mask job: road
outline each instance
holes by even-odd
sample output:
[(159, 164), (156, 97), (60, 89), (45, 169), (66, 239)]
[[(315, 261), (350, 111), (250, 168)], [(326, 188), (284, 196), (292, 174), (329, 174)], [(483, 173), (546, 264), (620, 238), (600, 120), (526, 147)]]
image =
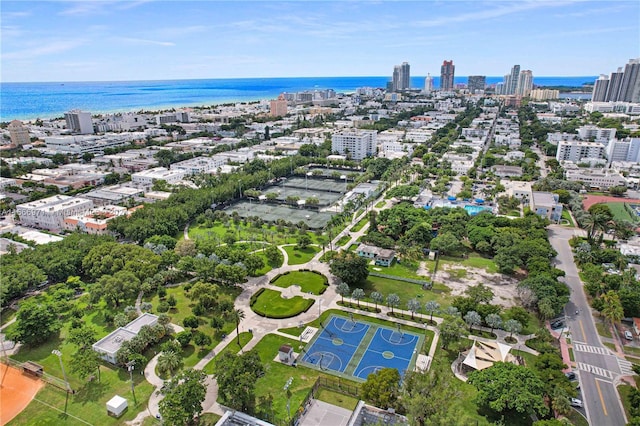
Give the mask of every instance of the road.
[(601, 342), (596, 329), (592, 314), (583, 289), (568, 241), (574, 234), (574, 230), (553, 225), (549, 229), (549, 239), (552, 246), (558, 253), (555, 266), (564, 271), (567, 275), (559, 280), (566, 282), (571, 290), (570, 300), (565, 309), (567, 325), (570, 330), (575, 360), (577, 364), (576, 372), (579, 377), (582, 393), (581, 398), (585, 405), (588, 420), (590, 425), (599, 426), (623, 426), (627, 423), (619, 396), (614, 383), (619, 376), (630, 374), (630, 363), (615, 356)]

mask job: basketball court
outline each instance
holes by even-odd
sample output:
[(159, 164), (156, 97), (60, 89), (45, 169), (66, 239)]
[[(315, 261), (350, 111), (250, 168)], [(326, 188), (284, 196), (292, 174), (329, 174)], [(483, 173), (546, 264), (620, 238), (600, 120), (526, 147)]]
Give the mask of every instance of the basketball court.
[(5, 364), (0, 364), (0, 377), (4, 377), (0, 391), (0, 425), (5, 425), (23, 410), (32, 400), (40, 389), (44, 386), (44, 382), (40, 379), (36, 377), (24, 374), (21, 369), (10, 367)]
[(301, 364), (339, 375), (349, 376), (358, 380), (366, 380), (367, 376), (383, 368), (396, 368), (402, 375), (414, 366), (420, 349), (424, 340), (423, 336), (403, 330), (399, 327), (393, 328), (344, 317), (332, 315), (321, 326), (321, 330), (311, 341), (303, 351)]

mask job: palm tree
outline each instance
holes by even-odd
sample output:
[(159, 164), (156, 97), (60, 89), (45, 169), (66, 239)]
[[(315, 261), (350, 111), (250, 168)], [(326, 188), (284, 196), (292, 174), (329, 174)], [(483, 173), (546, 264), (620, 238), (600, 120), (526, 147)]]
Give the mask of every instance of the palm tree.
[(350, 290), (349, 285), (343, 282), (342, 282), (336, 287), (336, 292), (341, 295), (342, 299), (342, 303), (344, 303), (344, 296), (348, 296), (350, 294)]
[(504, 323), (504, 327), (505, 331), (510, 332), (510, 336), (508, 337), (512, 338), (513, 332), (518, 333), (522, 330), (522, 326), (520, 322), (514, 319), (509, 319)]
[(571, 407), (569, 403), (569, 396), (565, 390), (558, 386), (557, 385), (554, 389), (551, 402), (551, 407), (557, 415), (568, 415), (571, 411)]
[(238, 345), (240, 346), (239, 333), (239, 325), (242, 320), (245, 319), (245, 313), (240, 309), (234, 309), (232, 312), (232, 316), (235, 322), (236, 322), (237, 340)]
[(164, 375), (171, 375), (181, 367), (182, 361), (180, 357), (176, 352), (172, 351), (165, 351), (159, 356), (158, 361), (157, 367), (159, 372)]
[(603, 308), (602, 313), (603, 317), (610, 321), (613, 325), (619, 322), (624, 316), (624, 310), (621, 304), (620, 298), (616, 292), (611, 290), (606, 293), (602, 295), (603, 304)]
[(381, 293), (373, 291), (370, 295), (371, 300), (373, 300), (375, 304), (376, 311), (377, 313), (377, 307), (378, 303), (382, 303), (382, 302), (384, 299), (383, 295)]
[(414, 315), (421, 306), (420, 302), (416, 299), (410, 299), (407, 303), (407, 307), (410, 312), (411, 312), (411, 316), (412, 320), (414, 319)]
[(391, 314), (395, 313), (394, 312), (393, 309), (399, 305), (400, 299), (398, 295), (396, 294), (391, 294), (387, 296), (387, 303), (391, 309)]
[(355, 289), (354, 289), (351, 295), (351, 297), (357, 301), (358, 307), (359, 308), (360, 308), (359, 301), (363, 298), (365, 294), (363, 289), (357, 288)]
[(430, 313), (430, 322), (433, 322), (432, 318), (434, 313), (435, 312), (439, 310), (440, 306), (439, 302), (433, 301), (428, 301), (425, 305), (425, 310)]
[(499, 314), (488, 314), (485, 319), (485, 322), (489, 325), (491, 329), (491, 334), (495, 328), (499, 328), (502, 324), (502, 320)]
[(464, 316), (464, 320), (469, 326), (470, 333), (473, 327), (479, 325), (481, 322), (481, 316), (475, 311), (470, 311), (465, 315)]

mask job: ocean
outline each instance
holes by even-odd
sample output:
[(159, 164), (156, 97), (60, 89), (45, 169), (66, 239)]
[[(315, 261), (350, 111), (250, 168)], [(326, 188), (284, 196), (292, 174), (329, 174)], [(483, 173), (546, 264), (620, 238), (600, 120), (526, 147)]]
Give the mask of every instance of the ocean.
[[(243, 102), (274, 98), (283, 92), (294, 92), (319, 89), (332, 89), (338, 92), (352, 92), (359, 87), (385, 87), (390, 77), (304, 77), (302, 78), (258, 78), (179, 80), (92, 82), (4, 83), (0, 83), (0, 121), (9, 121), (14, 119), (25, 120), (40, 118), (44, 119), (62, 117), (64, 113), (72, 109), (79, 109), (93, 113), (122, 112), (220, 104), (234, 102)], [(595, 75), (582, 77), (534, 77), (534, 84), (540, 86), (578, 86), (596, 81)], [(411, 87), (420, 88), (424, 86), (424, 77), (411, 77)], [(502, 77), (486, 77), (487, 84), (491, 85), (502, 81)], [(455, 77), (455, 84), (466, 84), (468, 77)], [(439, 88), (439, 77), (434, 77), (434, 86)]]

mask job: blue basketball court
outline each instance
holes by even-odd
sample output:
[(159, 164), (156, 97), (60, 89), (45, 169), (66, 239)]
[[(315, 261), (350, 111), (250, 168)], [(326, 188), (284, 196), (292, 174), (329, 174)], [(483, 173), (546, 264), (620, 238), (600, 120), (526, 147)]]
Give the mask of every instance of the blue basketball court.
[(320, 331), (303, 351), (301, 363), (325, 371), (331, 371), (364, 380), (371, 374), (382, 368), (396, 368), (403, 375), (415, 362), (418, 352), (422, 345), (423, 337), (418, 334), (357, 320), (333, 315), (321, 327)]

